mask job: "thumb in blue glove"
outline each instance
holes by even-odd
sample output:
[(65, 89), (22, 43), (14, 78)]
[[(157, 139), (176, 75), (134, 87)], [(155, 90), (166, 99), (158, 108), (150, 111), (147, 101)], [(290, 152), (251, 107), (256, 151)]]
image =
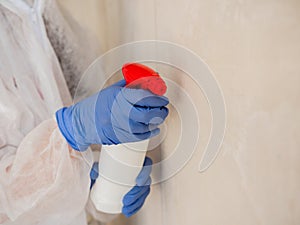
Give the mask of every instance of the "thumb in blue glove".
[(73, 149), (81, 151), (86, 150), (90, 144), (103, 144), (107, 145), (140, 141), (150, 138), (158, 134), (159, 130), (158, 126), (164, 121), (168, 114), (168, 110), (166, 106), (169, 102), (166, 97), (153, 94), (148, 91), (140, 89), (132, 89), (124, 87), (126, 82), (122, 80), (113, 85), (69, 107), (62, 108), (56, 112), (56, 117), (58, 126), (62, 134)]

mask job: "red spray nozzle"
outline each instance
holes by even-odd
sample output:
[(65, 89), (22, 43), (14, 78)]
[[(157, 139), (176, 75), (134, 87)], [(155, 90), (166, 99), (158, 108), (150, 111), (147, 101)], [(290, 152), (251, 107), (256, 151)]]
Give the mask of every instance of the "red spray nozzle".
[(125, 64), (122, 68), (122, 71), (124, 78), (126, 82), (126, 87), (133, 88), (139, 88), (151, 91), (154, 94), (161, 95), (165, 94), (167, 88), (165, 83), (158, 73), (146, 66), (138, 63), (127, 63), (129, 64)]

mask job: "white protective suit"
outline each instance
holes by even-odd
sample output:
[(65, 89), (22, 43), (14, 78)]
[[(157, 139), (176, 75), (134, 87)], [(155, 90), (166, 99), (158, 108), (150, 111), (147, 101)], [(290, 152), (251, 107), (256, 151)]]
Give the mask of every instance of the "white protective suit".
[[(65, 105), (71, 104), (71, 99), (66, 81), (72, 93), (78, 79), (71, 74), (84, 72), (79, 68), (84, 68), (93, 57), (74, 56), (83, 53), (76, 42), (76, 35), (72, 34), (71, 29), (67, 26), (54, 1), (50, 0), (34, 0), (26, 2), (18, 0), (0, 0), (0, 123), (1, 127), (0, 132), (0, 224), (29, 225), (82, 225), (86, 224), (85, 208), (89, 198), (89, 190), (90, 182), (89, 173), (93, 158), (90, 153), (80, 153), (71, 149), (60, 133), (53, 116), (56, 110)], [(102, 216), (93, 210), (92, 214), (100, 220)], [(66, 80), (62, 72), (61, 67), (64, 71)], [(78, 61), (78, 58), (86, 61)]]

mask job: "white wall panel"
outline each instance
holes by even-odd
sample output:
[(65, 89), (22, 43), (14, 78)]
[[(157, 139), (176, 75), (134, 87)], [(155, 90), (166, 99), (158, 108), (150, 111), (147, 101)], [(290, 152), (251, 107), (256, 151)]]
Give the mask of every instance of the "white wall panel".
[[(248, 225), (258, 224), (265, 225), (300, 225), (300, 150), (300, 107), (299, 103), (300, 95), (300, 0), (213, 0), (209, 1), (195, 0), (155, 0), (143, 1), (139, 0), (121, 1), (95, 1), (85, 1), (86, 6), (93, 2), (104, 15), (106, 24), (100, 23), (106, 31), (104, 41), (107, 49), (131, 41), (147, 39), (157, 39), (169, 41), (183, 45), (197, 53), (212, 69), (224, 93), (227, 110), (227, 131), (220, 155), (210, 169), (201, 175), (197, 170), (199, 162), (208, 138), (210, 126), (207, 105), (203, 97), (185, 76), (177, 76), (183, 88), (187, 89), (194, 98), (201, 97), (196, 106), (201, 114), (201, 138), (195, 154), (188, 164), (178, 174), (162, 184), (154, 186), (153, 191), (144, 208), (139, 214), (128, 220), (122, 219), (114, 224), (173, 225), (187, 224), (192, 225), (231, 225), (235, 224)], [(176, 133), (176, 129), (169, 129), (167, 138), (161, 148), (163, 158), (171, 152), (171, 139)], [(99, 40), (103, 39), (98, 30), (98, 22), (92, 21), (90, 26), (99, 33)], [(190, 112), (185, 112), (181, 117), (188, 117)], [(174, 122), (175, 118), (169, 118), (168, 123)], [(79, 13), (77, 17), (83, 16)]]

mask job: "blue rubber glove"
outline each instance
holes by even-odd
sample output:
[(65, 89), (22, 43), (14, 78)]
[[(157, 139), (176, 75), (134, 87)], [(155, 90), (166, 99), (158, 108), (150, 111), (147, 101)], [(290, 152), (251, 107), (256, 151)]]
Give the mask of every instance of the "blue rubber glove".
[[(124, 197), (123, 200), (123, 204), (122, 213), (127, 217), (129, 217), (135, 214), (143, 205), (146, 199), (150, 192), (151, 178), (150, 176), (152, 167), (152, 162), (151, 158), (147, 157), (146, 156), (144, 163), (144, 165), (136, 180), (137, 185), (132, 188)], [(98, 163), (94, 163), (90, 173), (91, 183), (91, 187), (92, 187), (96, 180), (98, 176)]]
[(90, 172), (90, 177), (91, 181), (90, 188), (91, 189), (95, 182), (98, 177), (99, 174), (98, 169), (99, 163), (97, 162), (95, 162), (92, 167), (91, 171)]
[(140, 210), (150, 192), (151, 178), (150, 176), (152, 168), (152, 162), (151, 158), (147, 157), (145, 159), (143, 168), (139, 174), (136, 180), (137, 185), (130, 190), (124, 197), (123, 200), (123, 204), (122, 213), (127, 217), (129, 217), (133, 215), (139, 210)]
[(140, 89), (131, 89), (125, 87), (125, 80), (121, 80), (113, 85), (100, 91), (96, 94), (85, 99), (69, 107), (62, 108), (56, 112), (56, 117), (58, 126), (62, 134), (74, 150), (84, 151), (92, 144), (102, 144), (107, 145), (140, 141), (150, 138), (158, 134), (159, 130), (158, 126), (164, 121), (168, 114), (168, 109), (165, 107), (169, 102), (166, 97), (153, 94), (148, 91)]

